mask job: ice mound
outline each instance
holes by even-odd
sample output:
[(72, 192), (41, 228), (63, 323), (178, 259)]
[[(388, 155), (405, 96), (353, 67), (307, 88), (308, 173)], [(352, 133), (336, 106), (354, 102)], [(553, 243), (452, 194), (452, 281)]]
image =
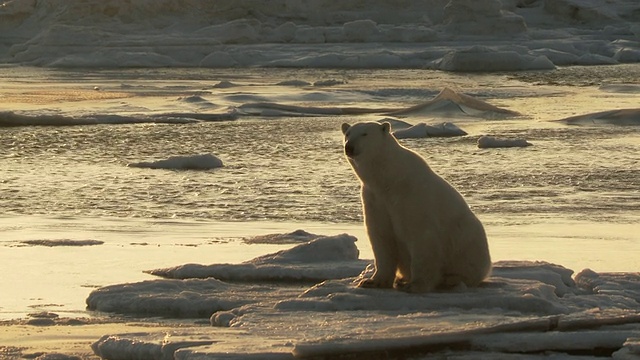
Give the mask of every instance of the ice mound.
[[(212, 325), (230, 328), (215, 330), (183, 326), (168, 337), (166, 333), (107, 334), (93, 344), (94, 353), (111, 358), (129, 358), (151, 353), (158, 357), (182, 359), (232, 359), (355, 356), (380, 356), (416, 354), (441, 355), (455, 353), (481, 359), (502, 358), (508, 354), (557, 352), (566, 353), (596, 354), (604, 348), (610, 352), (637, 354), (637, 339), (640, 335), (640, 274), (597, 274), (590, 270), (583, 270), (573, 279), (573, 270), (543, 262), (508, 261), (495, 263), (492, 276), (480, 287), (425, 294), (409, 294), (390, 289), (367, 289), (354, 287), (357, 280), (373, 271), (368, 261), (358, 260), (353, 237), (346, 235), (325, 237), (237, 265), (236, 273), (226, 281), (215, 279), (166, 279), (108, 286), (93, 291), (87, 299), (88, 309), (142, 316), (209, 317)], [(302, 284), (278, 281), (281, 272), (292, 270), (301, 272), (316, 264), (316, 274), (334, 267), (333, 277), (309, 287)], [(202, 272), (185, 270), (187, 276), (201, 276)], [(354, 269), (365, 270), (360, 276), (353, 276)]]
[(640, 125), (640, 108), (629, 109), (611, 110), (581, 115), (574, 116), (558, 120), (569, 125), (614, 125), (627, 126)]
[(521, 115), (514, 111), (498, 107), (468, 95), (457, 92), (449, 88), (445, 88), (434, 98), (424, 103), (416, 105), (406, 109), (389, 112), (385, 115), (394, 116), (415, 116), (419, 115), (428, 116), (441, 116), (458, 117), (462, 116), (483, 117), (489, 118), (500, 117), (516, 116)]
[(451, 137), (468, 135), (467, 133), (454, 124), (449, 122), (445, 122), (438, 124), (430, 125), (423, 123), (419, 123), (410, 127), (393, 131), (393, 135), (398, 139), (414, 138), (437, 137)]
[(448, 71), (471, 72), (519, 71), (522, 70), (547, 70), (554, 69), (555, 65), (544, 55), (537, 55), (530, 53), (528, 49), (524, 49), (513, 47), (506, 49), (496, 49), (484, 46), (475, 46), (468, 48), (459, 50), (455, 50), (445, 55), (439, 62), (438, 69)]
[(448, 32), (456, 34), (487, 35), (506, 37), (513, 37), (526, 32), (527, 28), (524, 18), (509, 11), (503, 9), (502, 3), (498, 0), (455, 0), (449, 2), (444, 8), (444, 27)]
[(524, 139), (517, 139), (499, 138), (491, 136), (483, 135), (477, 141), (477, 148), (501, 148), (522, 147), (526, 147), (533, 145)]
[(189, 264), (168, 268), (145, 271), (150, 274), (167, 278), (181, 279), (196, 278), (214, 278), (227, 281), (243, 281), (315, 282), (329, 279), (356, 276), (371, 262), (358, 259), (359, 252), (355, 244), (356, 238), (345, 234), (333, 236), (322, 236), (314, 238), (311, 234), (305, 232), (304, 236), (298, 233), (298, 237), (308, 237), (314, 239), (290, 249), (259, 257), (240, 264), (215, 264), (211, 265)]
[(167, 159), (149, 162), (137, 162), (128, 164), (127, 166), (131, 167), (155, 169), (186, 170), (208, 170), (218, 168), (224, 166), (221, 160), (215, 156), (210, 154), (199, 154), (201, 155), (179, 156), (169, 157)]

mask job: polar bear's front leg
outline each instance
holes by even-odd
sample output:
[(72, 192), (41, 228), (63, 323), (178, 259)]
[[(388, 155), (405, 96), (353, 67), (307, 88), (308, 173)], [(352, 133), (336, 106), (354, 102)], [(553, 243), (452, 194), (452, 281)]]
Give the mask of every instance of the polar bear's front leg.
[(443, 260), (441, 240), (436, 237), (438, 236), (429, 231), (421, 237), (406, 239), (406, 244), (409, 250), (410, 262), (409, 266), (410, 272), (410, 281), (404, 283), (400, 282), (396, 286), (399, 290), (412, 293), (425, 293), (433, 291), (440, 285), (443, 280)]
[(380, 288), (392, 288), (395, 280), (398, 263), (398, 253), (396, 239), (389, 214), (383, 203), (379, 202), (374, 194), (365, 187), (362, 188), (362, 198), (365, 224), (374, 255), (375, 261), (375, 270), (374, 274), (371, 278), (362, 280), (357, 287)]

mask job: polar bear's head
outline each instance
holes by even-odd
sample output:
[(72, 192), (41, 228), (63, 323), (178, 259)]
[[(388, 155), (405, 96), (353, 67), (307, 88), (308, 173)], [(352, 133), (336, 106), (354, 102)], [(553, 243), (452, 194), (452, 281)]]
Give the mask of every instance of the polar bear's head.
[(393, 137), (390, 133), (390, 124), (387, 122), (382, 123), (372, 122), (363, 122), (352, 125), (343, 122), (341, 130), (344, 135), (344, 149), (345, 155), (351, 159), (354, 159), (359, 156), (366, 153), (370, 154), (376, 152), (380, 147), (384, 143), (388, 140), (388, 137)]

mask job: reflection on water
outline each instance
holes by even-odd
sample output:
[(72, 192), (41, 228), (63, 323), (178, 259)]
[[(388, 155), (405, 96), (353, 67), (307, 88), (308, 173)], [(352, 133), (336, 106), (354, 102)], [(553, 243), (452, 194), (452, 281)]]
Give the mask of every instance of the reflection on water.
[[(429, 100), (443, 88), (451, 85), (488, 102), (524, 114), (507, 119), (489, 119), (461, 116), (448, 119), (469, 133), (468, 137), (411, 139), (401, 141), (425, 156), (432, 167), (456, 186), (479, 214), (527, 214), (544, 217), (563, 217), (599, 220), (631, 221), (640, 207), (639, 171), (640, 130), (633, 126), (573, 127), (547, 121), (573, 114), (618, 107), (612, 97), (623, 106), (638, 100), (638, 95), (625, 92), (603, 95), (598, 89), (543, 85), (535, 86), (500, 75), (467, 75), (410, 71), (325, 71), (275, 70), (271, 75), (260, 69), (243, 75), (236, 70), (223, 73), (179, 70), (152, 70), (145, 79), (136, 78), (142, 70), (107, 72), (79, 76), (78, 72), (51, 71), (40, 74), (42, 83), (5, 80), (16, 97), (42, 87), (50, 89), (85, 88), (94, 84), (108, 92), (110, 86), (131, 93), (126, 99), (92, 98), (90, 102), (66, 102), (65, 98), (44, 105), (66, 114), (149, 109), (151, 103), (166, 111), (198, 111), (196, 102), (184, 101), (184, 96), (197, 91), (206, 103), (228, 106), (239, 98), (257, 98), (303, 106), (407, 107)], [(384, 118), (371, 114), (359, 116), (244, 117), (238, 121), (185, 124), (146, 124), (3, 128), (0, 139), (2, 178), (0, 182), (0, 205), (6, 214), (33, 214), (229, 220), (285, 220), (335, 222), (357, 222), (361, 220), (357, 180), (342, 157), (340, 123)], [(225, 167), (204, 172), (139, 169), (126, 167), (127, 163), (165, 159), (171, 156), (211, 153), (223, 160)], [(483, 134), (526, 139), (535, 145), (525, 149), (478, 149), (474, 142)], [(345, 79), (333, 86), (319, 88), (275, 86), (278, 82), (297, 78), (301, 80), (336, 78)], [(241, 85), (219, 89), (211, 85), (203, 92), (204, 79), (212, 76), (217, 80), (228, 80)], [(2, 108), (23, 111), (44, 111), (41, 104), (35, 107), (18, 102), (2, 104)], [(435, 122), (443, 120), (423, 113), (402, 119), (411, 122)]]

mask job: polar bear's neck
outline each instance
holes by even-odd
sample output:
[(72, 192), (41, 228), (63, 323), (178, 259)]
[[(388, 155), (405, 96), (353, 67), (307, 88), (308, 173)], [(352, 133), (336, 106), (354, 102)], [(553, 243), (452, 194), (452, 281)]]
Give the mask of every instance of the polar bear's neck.
[(378, 149), (375, 153), (367, 154), (356, 160), (351, 159), (350, 161), (353, 168), (362, 183), (374, 189), (378, 189), (383, 190), (393, 188), (395, 184), (415, 175), (410, 171), (414, 166), (407, 166), (407, 164), (415, 164), (415, 166), (423, 167), (425, 166), (430, 170), (428, 166), (420, 156), (412, 151), (400, 145), (395, 139), (391, 139)]

